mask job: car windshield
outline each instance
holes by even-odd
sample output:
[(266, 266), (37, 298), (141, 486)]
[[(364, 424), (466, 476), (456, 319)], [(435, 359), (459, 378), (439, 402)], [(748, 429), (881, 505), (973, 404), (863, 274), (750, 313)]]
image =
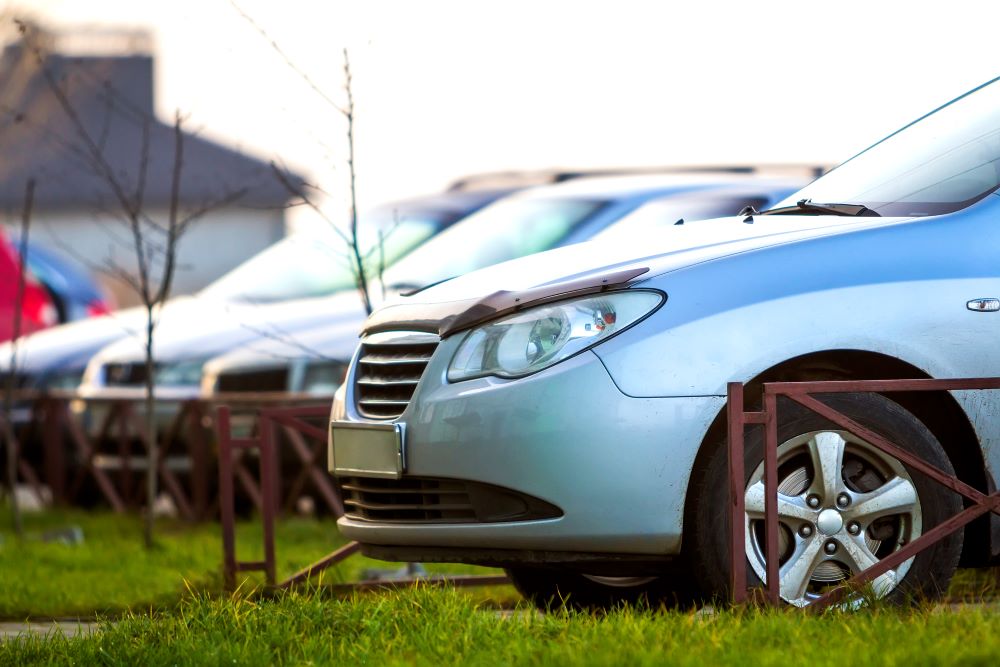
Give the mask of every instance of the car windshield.
[[(324, 295), (355, 287), (355, 279), (348, 253), (348, 244), (330, 228), (325, 226), (313, 231), (295, 233), (267, 248), (206, 287), (201, 294), (208, 297), (228, 300), (273, 301)], [(377, 274), (380, 266), (387, 267), (435, 233), (440, 225), (435, 221), (420, 219), (405, 219), (400, 221), (377, 224), (359, 223), (359, 245), (365, 258), (366, 274)]]
[(557, 198), (549, 199), (516, 198), (504, 200), (487, 207), (441, 233), (401, 260), (385, 273), (385, 284), (390, 287), (423, 287), (488, 266), (552, 248), (565, 238), (573, 229), (599, 210), (605, 202), (586, 199)]
[(646, 238), (682, 221), (686, 222), (716, 217), (736, 215), (747, 205), (758, 207), (768, 200), (758, 195), (735, 195), (728, 193), (712, 196), (709, 192), (697, 197), (676, 197), (652, 201), (644, 205), (594, 236), (592, 240), (614, 242)]
[(944, 214), (965, 208), (1000, 187), (1000, 81), (995, 81), (949, 104), (883, 140), (780, 203), (775, 207), (792, 206), (802, 198), (818, 203), (840, 203), (861, 204), (884, 216), (922, 216)]

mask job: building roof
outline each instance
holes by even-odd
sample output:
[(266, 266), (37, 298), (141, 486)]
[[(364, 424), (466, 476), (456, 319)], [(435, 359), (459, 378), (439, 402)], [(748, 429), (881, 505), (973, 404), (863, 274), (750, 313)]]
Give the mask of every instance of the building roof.
[[(103, 148), (103, 154), (118, 178), (131, 192), (136, 189), (142, 159), (143, 127), (148, 126), (148, 159), (144, 202), (151, 207), (169, 205), (174, 159), (174, 127), (155, 118), (153, 99), (153, 59), (150, 55), (76, 56), (49, 54), (40, 66), (36, 50), (19, 43), (7, 47), (0, 58), (0, 210), (20, 210), (27, 179), (36, 179), (35, 207), (41, 209), (120, 210), (106, 181), (96, 174), (92, 160), (86, 158), (85, 141), (54, 93), (44, 71), (60, 86), (90, 137)], [(242, 190), (236, 206), (259, 208), (282, 207), (290, 198), (288, 190), (276, 177), (269, 164), (189, 133), (184, 133), (180, 201), (185, 210), (204, 206)], [(288, 181), (298, 188), (302, 183), (301, 177), (291, 174)]]

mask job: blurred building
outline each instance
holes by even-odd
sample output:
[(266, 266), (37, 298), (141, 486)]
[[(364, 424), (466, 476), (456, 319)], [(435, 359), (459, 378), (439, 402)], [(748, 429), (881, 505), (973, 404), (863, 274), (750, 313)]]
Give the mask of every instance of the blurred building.
[[(175, 149), (174, 123), (157, 120), (154, 110), (154, 66), (149, 37), (140, 33), (56, 35), (31, 27), (19, 41), (6, 47), (0, 59), (0, 211), (9, 224), (20, 218), (27, 179), (35, 178), (36, 188), (31, 237), (69, 255), (90, 268), (116, 266), (131, 270), (135, 264), (135, 251), (119, 197), (87, 149), (97, 145), (105, 161), (133, 200), (140, 189), (147, 218), (165, 224), (171, 204)], [(193, 292), (285, 235), (285, 207), (290, 198), (287, 186), (278, 180), (269, 164), (195, 135), (184, 132), (178, 207), (181, 217), (207, 209), (180, 239), (173, 295)], [(120, 281), (108, 278), (108, 286), (122, 306), (137, 303), (138, 297)], [(290, 174), (288, 186), (299, 187), (302, 179)]]

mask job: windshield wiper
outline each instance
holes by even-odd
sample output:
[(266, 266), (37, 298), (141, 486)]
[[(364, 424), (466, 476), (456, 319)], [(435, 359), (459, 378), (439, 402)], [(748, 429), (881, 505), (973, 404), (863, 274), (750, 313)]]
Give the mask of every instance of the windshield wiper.
[(810, 213), (857, 217), (880, 217), (879, 213), (862, 204), (838, 203), (817, 203), (809, 199), (801, 199), (793, 206), (789, 206), (767, 210), (760, 213), (760, 215), (770, 215), (793, 214)]

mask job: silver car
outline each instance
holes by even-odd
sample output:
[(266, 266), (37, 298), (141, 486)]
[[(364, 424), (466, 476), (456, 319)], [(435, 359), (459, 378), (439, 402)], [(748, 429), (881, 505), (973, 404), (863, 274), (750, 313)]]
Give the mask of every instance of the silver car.
[[(1000, 175), (1000, 82), (991, 82), (902, 128), (768, 211), (678, 227), (625, 243), (585, 243), (480, 270), (384, 306), (372, 315), (332, 410), (330, 461), (348, 508), (338, 527), (369, 555), (387, 559), (478, 563), (505, 567), (521, 592), (541, 605), (562, 599), (587, 608), (642, 598), (655, 602), (688, 594), (725, 595), (728, 578), (725, 383), (743, 381), (751, 398), (767, 380), (1000, 377)], [(962, 509), (959, 496), (819, 417), (788, 408), (779, 423), (780, 594), (790, 604), (805, 605), (825, 588), (880, 560)], [(1000, 463), (1000, 400), (986, 391), (902, 395), (846, 394), (826, 401), (984, 492), (993, 491)], [(956, 568), (998, 562), (1000, 525), (994, 516), (980, 519), (878, 578), (876, 592), (894, 599), (941, 594)], [(747, 560), (761, 574), (761, 443), (749, 434), (746, 488)], [(814, 526), (815, 502), (836, 520)]]

